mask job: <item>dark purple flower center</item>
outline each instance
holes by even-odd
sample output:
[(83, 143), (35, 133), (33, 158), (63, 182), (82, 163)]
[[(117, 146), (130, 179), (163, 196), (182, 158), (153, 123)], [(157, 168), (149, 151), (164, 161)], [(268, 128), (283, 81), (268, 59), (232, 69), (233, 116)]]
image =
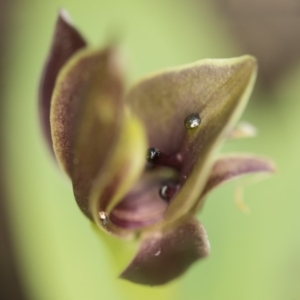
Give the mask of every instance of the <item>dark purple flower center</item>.
[(147, 161), (153, 166), (160, 166), (167, 167), (180, 171), (182, 164), (183, 161), (182, 156), (180, 153), (174, 154), (176, 155), (171, 155), (164, 153), (159, 150), (155, 148), (150, 148), (147, 150), (146, 157)]
[[(172, 154), (165, 153), (154, 147), (149, 147), (146, 153), (146, 160), (148, 164), (144, 174), (141, 180), (127, 196), (114, 208), (109, 217), (110, 221), (119, 227), (128, 228), (139, 228), (151, 225), (163, 219), (163, 216), (169, 204), (179, 191), (187, 176), (182, 174), (183, 166), (185, 161), (185, 157), (180, 150), (176, 153)], [(187, 130), (193, 130), (199, 126), (201, 122), (200, 116), (196, 113), (192, 113), (186, 117), (183, 124)], [(162, 176), (157, 174), (164, 173), (169, 173), (170, 170), (170, 177)]]

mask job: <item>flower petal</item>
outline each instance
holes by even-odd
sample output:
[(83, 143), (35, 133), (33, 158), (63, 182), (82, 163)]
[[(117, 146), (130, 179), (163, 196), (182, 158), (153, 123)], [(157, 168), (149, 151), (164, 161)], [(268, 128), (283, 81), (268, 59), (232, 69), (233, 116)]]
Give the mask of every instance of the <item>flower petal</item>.
[(39, 107), (40, 119), (44, 134), (49, 147), (53, 152), (50, 125), (50, 108), (52, 95), (57, 76), (62, 67), (71, 56), (80, 49), (86, 46), (86, 42), (77, 30), (72, 25), (66, 11), (60, 10), (56, 25), (55, 31), (50, 52), (46, 61), (40, 83), (39, 90)]
[[(115, 208), (121, 200), (125, 197), (141, 175), (144, 170), (145, 164), (144, 156), (146, 147), (145, 133), (141, 124), (135, 117), (126, 115), (121, 128), (121, 132), (116, 143), (112, 149), (107, 161), (98, 173), (93, 182), (92, 188), (89, 197), (89, 209), (92, 214), (93, 219), (100, 227), (109, 232), (121, 236), (126, 236), (131, 234), (133, 230), (127, 230), (128, 227), (113, 223), (110, 218)], [(128, 213), (130, 214), (130, 209)]]
[(212, 169), (210, 176), (202, 193), (201, 198), (205, 197), (210, 191), (222, 184), (231, 180), (236, 179), (244, 175), (255, 173), (274, 173), (276, 169), (274, 163), (268, 159), (253, 155), (245, 155), (231, 154), (229, 155), (225, 155), (221, 157), (216, 160)]
[(229, 131), (232, 129), (246, 106), (248, 99), (253, 87), (256, 76), (256, 60), (248, 56), (244, 56), (239, 58), (207, 63), (199, 66), (201, 77), (204, 82), (200, 84), (201, 89), (193, 88), (199, 93), (194, 95), (194, 99), (198, 98), (198, 102), (190, 109), (200, 114), (202, 121), (199, 128), (189, 130), (182, 143), (181, 151), (183, 159), (183, 167), (181, 171), (182, 177), (180, 184), (182, 187), (175, 198), (172, 201), (165, 215), (166, 220), (173, 220), (189, 212), (196, 202), (208, 178), (213, 161), (213, 157)]
[(51, 126), (54, 151), (59, 162), (72, 179), (75, 196), (80, 208), (90, 217), (89, 206), (89, 196), (93, 182), (101, 168), (109, 161), (111, 153), (118, 140), (124, 120), (123, 91), (123, 84), (117, 59), (116, 52), (112, 47), (104, 50), (98, 51), (81, 50), (69, 61), (60, 74), (56, 84), (51, 107)]
[(196, 220), (192, 218), (189, 222), (182, 224), (176, 228), (165, 232), (153, 232), (145, 236), (142, 241), (139, 251), (133, 260), (119, 277), (136, 283), (150, 285), (160, 285), (174, 279), (183, 273), (197, 260), (203, 258), (209, 254), (210, 247), (204, 227)]
[[(227, 109), (223, 114), (227, 113), (227, 110), (232, 110), (232, 102), (237, 102), (249, 83), (249, 80), (256, 67), (256, 62), (254, 58), (249, 56), (242, 56), (244, 57), (229, 59), (210, 59), (204, 60), (178, 68), (167, 70), (149, 77), (137, 83), (131, 90), (128, 95), (127, 100), (132, 109), (144, 122), (147, 128), (148, 139), (150, 146), (170, 154), (179, 152), (187, 132), (184, 123), (185, 118), (192, 113), (199, 113), (202, 120), (200, 133), (204, 135), (204, 126), (207, 127), (209, 122), (214, 121), (218, 118), (222, 110)], [(222, 124), (217, 124), (219, 129)]]

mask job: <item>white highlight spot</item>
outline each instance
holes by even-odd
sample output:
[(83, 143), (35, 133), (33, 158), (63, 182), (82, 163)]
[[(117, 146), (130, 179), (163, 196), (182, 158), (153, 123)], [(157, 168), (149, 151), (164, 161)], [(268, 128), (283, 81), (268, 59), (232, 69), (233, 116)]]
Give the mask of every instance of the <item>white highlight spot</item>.
[(106, 212), (100, 211), (99, 214), (100, 220), (103, 226), (105, 227), (108, 223), (107, 217), (105, 213)]

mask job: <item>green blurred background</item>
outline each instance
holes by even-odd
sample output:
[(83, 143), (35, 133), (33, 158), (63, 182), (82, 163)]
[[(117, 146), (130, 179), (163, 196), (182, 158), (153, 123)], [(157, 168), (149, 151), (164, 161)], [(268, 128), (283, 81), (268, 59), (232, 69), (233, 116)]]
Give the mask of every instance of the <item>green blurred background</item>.
[[(244, 44), (232, 28), (242, 26), (243, 16), (247, 14), (247, 8), (241, 8), (239, 23), (233, 24), (226, 8), (226, 1), (132, 0), (88, 0), (82, 1), (62, 0), (43, 1), (33, 0), (13, 1), (2, 1), (1, 33), (5, 42), (2, 48), (1, 115), (2, 187), (6, 208), (5, 215), (9, 223), (17, 274), (21, 280), (21, 289), (28, 299), (38, 300), (155, 299), (174, 299), (205, 300), (234, 299), (255, 300), (300, 299), (300, 231), (299, 218), (300, 206), (299, 161), (300, 145), (299, 135), (300, 121), (300, 65), (296, 54), (289, 66), (276, 74), (276, 80), (266, 86), (263, 78), (259, 81), (243, 119), (255, 124), (259, 131), (258, 138), (229, 142), (223, 151), (241, 151), (258, 153), (272, 158), (278, 166), (278, 174), (267, 180), (245, 188), (245, 201), (251, 210), (251, 214), (244, 214), (234, 205), (234, 185), (230, 184), (219, 189), (211, 194), (199, 216), (208, 233), (212, 249), (211, 255), (205, 260), (193, 265), (183, 277), (163, 287), (154, 288), (138, 286), (116, 278), (121, 266), (115, 260), (115, 253), (120, 251), (121, 244), (98, 237), (77, 207), (73, 198), (70, 183), (57, 169), (43, 142), (37, 116), (37, 89), (43, 63), (50, 45), (58, 8), (63, 7), (68, 10), (77, 27), (93, 46), (103, 45), (112, 36), (119, 36), (128, 61), (128, 83), (149, 72), (166, 67), (188, 63), (204, 58), (230, 57), (250, 52), (255, 54), (255, 45)], [(290, 61), (291, 57), (284, 53), (270, 63), (275, 47), (272, 43), (265, 50), (271, 66), (280, 60)], [(251, 18), (261, 18), (258, 7), (258, 14), (252, 13)], [(280, 40), (288, 48), (297, 46)], [(2, 268), (2, 280), (8, 270)], [(257, 36), (262, 34), (257, 30)]]

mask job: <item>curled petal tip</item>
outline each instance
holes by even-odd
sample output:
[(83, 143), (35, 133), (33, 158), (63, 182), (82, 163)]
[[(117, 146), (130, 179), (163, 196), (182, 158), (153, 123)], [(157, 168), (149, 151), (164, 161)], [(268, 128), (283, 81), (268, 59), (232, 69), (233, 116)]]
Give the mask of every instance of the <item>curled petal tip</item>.
[(239, 178), (244, 175), (251, 174), (263, 173), (267, 174), (271, 174), (276, 172), (276, 167), (274, 163), (270, 160), (265, 158), (254, 155), (235, 155), (231, 154), (229, 155), (225, 155), (216, 160), (213, 166), (211, 173), (204, 189), (201, 196), (202, 199), (205, 195), (218, 186), (226, 182)]
[(80, 49), (86, 46), (86, 42), (77, 30), (72, 25), (66, 11), (64, 10), (60, 10), (56, 23), (56, 25), (51, 47), (46, 61), (44, 67), (39, 86), (39, 108), (40, 120), (45, 138), (52, 153), (53, 151), (50, 124), (50, 113), (51, 101), (57, 77), (64, 64), (69, 60), (72, 55)]
[(176, 278), (184, 273), (190, 266), (193, 263), (199, 259), (206, 257), (209, 253), (210, 248), (205, 229), (197, 220), (192, 220), (166, 233), (152, 233), (152, 235), (144, 238), (141, 243), (139, 251), (133, 260), (119, 277), (139, 284), (151, 285), (162, 285)]
[(244, 55), (234, 58), (230, 59), (235, 63), (243, 63), (245, 67), (246, 65), (250, 68), (257, 69), (257, 65), (258, 65), (256, 57), (246, 54), (248, 55)]

